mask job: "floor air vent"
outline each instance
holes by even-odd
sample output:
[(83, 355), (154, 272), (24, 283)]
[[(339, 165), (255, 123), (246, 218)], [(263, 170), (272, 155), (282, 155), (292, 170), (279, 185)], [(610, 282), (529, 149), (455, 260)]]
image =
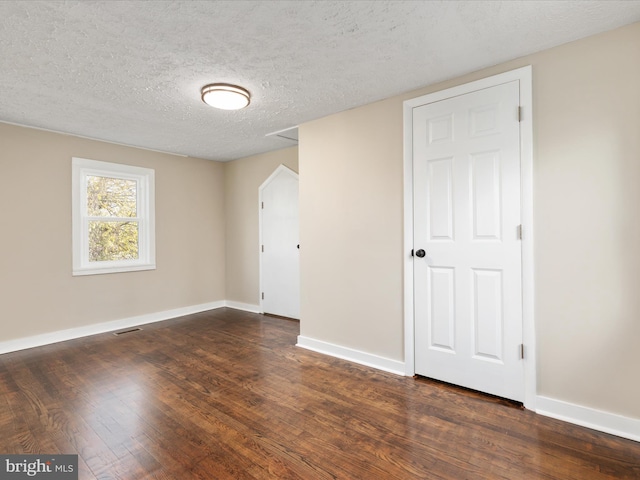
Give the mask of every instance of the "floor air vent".
[(122, 335), (139, 331), (140, 331), (143, 329), (135, 327), (137, 328), (134, 328), (122, 331), (112, 333), (114, 334), (112, 335), (118, 336)]

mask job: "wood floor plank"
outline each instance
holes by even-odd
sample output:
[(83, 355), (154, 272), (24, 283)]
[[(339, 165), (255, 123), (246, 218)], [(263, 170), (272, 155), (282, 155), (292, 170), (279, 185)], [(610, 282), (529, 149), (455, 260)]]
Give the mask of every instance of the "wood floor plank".
[(105, 334), (0, 356), (0, 453), (78, 453), (80, 479), (167, 480), (209, 479), (252, 480), (285, 479), (406, 480), (412, 479), (469, 480), (577, 480), (640, 479), (640, 444), (545, 417), (519, 408), (510, 402), (427, 379), (402, 377), (294, 347), (300, 328), (298, 322), (223, 308), (145, 326), (139, 331), (117, 336)]

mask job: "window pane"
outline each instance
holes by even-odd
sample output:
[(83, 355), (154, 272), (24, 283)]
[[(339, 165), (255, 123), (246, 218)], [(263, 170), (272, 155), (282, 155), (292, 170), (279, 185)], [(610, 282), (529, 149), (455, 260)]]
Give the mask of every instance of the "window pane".
[(87, 211), (89, 216), (114, 217), (137, 217), (137, 182), (134, 180), (129, 180), (98, 176), (87, 176)]
[(138, 222), (123, 222), (89, 221), (89, 262), (104, 261), (127, 260), (138, 259)]

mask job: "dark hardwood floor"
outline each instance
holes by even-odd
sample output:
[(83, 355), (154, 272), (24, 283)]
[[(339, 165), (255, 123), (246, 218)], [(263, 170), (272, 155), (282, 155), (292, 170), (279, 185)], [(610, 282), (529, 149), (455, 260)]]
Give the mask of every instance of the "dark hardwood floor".
[(573, 480), (606, 479), (640, 479), (640, 444), (540, 416), (500, 400), (433, 381), (396, 376), (294, 347), (299, 328), (298, 322), (225, 309), (221, 309), (142, 327), (142, 331), (120, 335), (105, 334), (0, 356), (0, 453), (79, 453), (80, 479), (368, 479), (550, 479)]

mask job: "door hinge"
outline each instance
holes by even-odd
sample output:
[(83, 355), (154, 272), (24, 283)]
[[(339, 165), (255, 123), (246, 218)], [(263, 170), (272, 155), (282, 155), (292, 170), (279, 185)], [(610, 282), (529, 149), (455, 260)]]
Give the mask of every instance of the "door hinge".
[(261, 245), (261, 252), (264, 253), (264, 245)]
[(519, 240), (522, 240), (523, 238), (523, 227), (521, 223), (517, 228), (517, 236)]
[(520, 344), (519, 347), (519, 349), (520, 359), (524, 359), (524, 344)]
[(261, 209), (264, 209), (264, 202), (261, 202)]
[(518, 106), (517, 114), (518, 122), (522, 122), (522, 107), (520, 106)]
[(261, 298), (263, 301), (265, 297), (264, 296), (264, 292), (262, 292), (261, 294)]

